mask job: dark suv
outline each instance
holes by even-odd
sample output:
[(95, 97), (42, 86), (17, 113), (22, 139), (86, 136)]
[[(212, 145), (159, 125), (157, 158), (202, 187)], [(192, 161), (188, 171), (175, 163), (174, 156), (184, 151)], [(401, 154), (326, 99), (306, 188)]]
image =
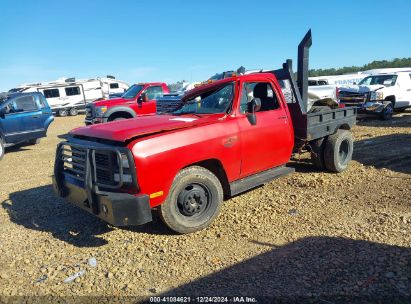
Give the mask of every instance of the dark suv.
[(44, 96), (40, 93), (36, 92), (30, 93), (11, 93), (0, 95), (0, 160), (2, 159), (5, 151), (4, 148), (22, 143), (37, 144), (40, 138), (46, 136), (46, 133), (49, 126), (54, 119), (52, 112)]

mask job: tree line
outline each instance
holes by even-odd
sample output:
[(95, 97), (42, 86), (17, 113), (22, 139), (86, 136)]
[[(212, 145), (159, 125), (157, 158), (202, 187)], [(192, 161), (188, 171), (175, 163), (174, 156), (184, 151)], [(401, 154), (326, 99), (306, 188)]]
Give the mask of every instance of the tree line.
[(309, 69), (309, 75), (311, 77), (319, 76), (338, 75), (349, 74), (372, 69), (393, 68), (411, 67), (411, 58), (396, 58), (392, 60), (387, 60), (373, 61), (369, 63), (362, 66), (352, 66), (339, 68), (321, 69)]

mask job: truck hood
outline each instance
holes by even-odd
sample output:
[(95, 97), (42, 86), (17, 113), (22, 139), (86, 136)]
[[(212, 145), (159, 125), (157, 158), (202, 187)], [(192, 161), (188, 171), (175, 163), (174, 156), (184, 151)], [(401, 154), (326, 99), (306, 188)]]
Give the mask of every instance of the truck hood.
[(223, 114), (215, 114), (213, 115), (206, 115), (199, 117), (192, 115), (175, 116), (171, 115), (152, 115), (144, 116), (123, 120), (87, 126), (74, 129), (70, 132), (71, 135), (80, 136), (92, 137), (116, 141), (125, 142), (133, 138), (173, 130), (187, 128), (199, 125), (212, 123), (222, 119), (227, 115)]
[(371, 91), (375, 91), (386, 87), (383, 85), (351, 85), (344, 87), (340, 88), (340, 92), (345, 91), (345, 92), (360, 93), (366, 93)]
[(120, 97), (120, 98), (107, 99), (98, 101), (93, 103), (96, 107), (105, 106), (113, 106), (126, 103), (127, 102), (134, 102), (132, 103), (136, 102), (131, 99), (125, 99)]

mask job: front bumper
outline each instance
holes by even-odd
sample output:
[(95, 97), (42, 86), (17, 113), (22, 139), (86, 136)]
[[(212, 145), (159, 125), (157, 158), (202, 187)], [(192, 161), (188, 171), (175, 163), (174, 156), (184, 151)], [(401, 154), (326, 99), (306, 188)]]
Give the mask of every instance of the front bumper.
[(358, 114), (363, 115), (377, 115), (381, 113), (384, 109), (385, 108), (385, 104), (381, 101), (372, 101), (356, 102), (352, 102), (352, 100), (348, 100), (340, 99), (340, 103), (344, 104), (347, 107), (356, 107), (358, 110)]
[[(152, 221), (152, 216), (149, 201), (149, 196), (144, 194), (134, 195), (126, 193), (113, 191), (106, 188), (102, 189), (94, 181), (97, 179), (92, 170), (88, 169), (84, 171), (85, 176), (84, 181), (65, 173), (61, 150), (64, 149), (64, 145), (60, 144), (57, 149), (54, 170), (54, 174), (52, 178), (54, 191), (61, 197), (65, 198), (69, 202), (82, 209), (115, 226), (123, 226), (140, 225)], [(88, 152), (96, 147), (88, 146), (85, 168), (91, 168), (94, 166), (92, 154)], [(101, 147), (103, 145), (99, 145), (96, 149)]]
[(98, 194), (94, 194), (92, 202), (90, 202), (85, 189), (77, 185), (65, 182), (60, 186), (57, 182), (55, 176), (53, 176), (53, 188), (57, 194), (63, 194), (65, 199), (76, 206), (92, 214), (114, 226), (124, 226), (141, 225), (152, 221), (152, 217), (148, 195), (140, 195), (136, 196), (125, 193), (101, 192)]

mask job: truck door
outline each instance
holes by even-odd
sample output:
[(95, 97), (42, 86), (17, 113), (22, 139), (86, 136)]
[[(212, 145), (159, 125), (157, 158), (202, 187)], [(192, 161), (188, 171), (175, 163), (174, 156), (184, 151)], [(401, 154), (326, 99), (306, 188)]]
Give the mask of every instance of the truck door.
[(32, 95), (28, 95), (14, 98), (7, 106), (8, 110), (3, 119), (3, 124), (6, 141), (8, 143), (16, 143), (36, 138), (38, 134), (43, 131), (37, 127), (38, 120), (41, 119), (41, 111), (38, 106)]
[[(283, 105), (280, 101), (279, 95), (272, 82), (268, 81), (257, 81), (243, 82), (241, 91), (239, 112), (239, 122), (240, 136), (242, 151), (242, 161), (240, 177), (244, 177), (274, 167), (282, 165), (288, 162), (293, 148), (293, 134), (289, 119)], [(257, 121), (256, 125), (251, 125), (246, 116), (247, 104), (254, 98), (259, 98), (261, 101), (261, 109), (256, 114)]]
[(151, 86), (147, 88), (146, 88), (145, 92), (148, 100), (142, 104), (142, 107), (138, 109), (138, 114), (148, 114), (155, 113), (156, 111), (156, 99), (163, 96), (163, 90), (161, 86)]

